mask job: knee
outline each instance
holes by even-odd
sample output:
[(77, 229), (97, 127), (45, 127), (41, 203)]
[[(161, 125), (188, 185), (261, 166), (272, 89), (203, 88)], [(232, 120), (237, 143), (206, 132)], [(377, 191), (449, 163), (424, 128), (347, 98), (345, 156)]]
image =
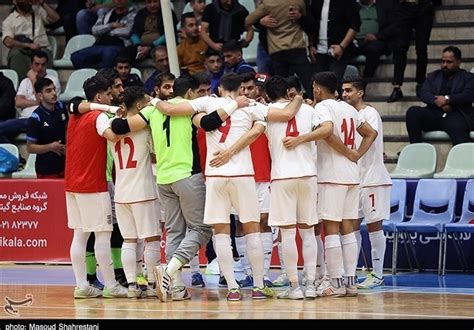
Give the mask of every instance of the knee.
[(409, 119), (413, 119), (418, 117), (420, 112), (421, 107), (417, 106), (412, 106), (407, 110), (406, 115), (407, 120)]

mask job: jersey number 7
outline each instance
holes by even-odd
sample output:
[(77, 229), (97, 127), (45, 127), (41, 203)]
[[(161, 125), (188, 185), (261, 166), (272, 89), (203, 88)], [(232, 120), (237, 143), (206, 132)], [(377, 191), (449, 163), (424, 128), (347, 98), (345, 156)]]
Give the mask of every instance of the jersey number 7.
[(228, 117), (226, 121), (220, 126), (218, 128), (219, 132), (221, 132), (222, 133), (219, 143), (224, 143), (227, 137), (231, 127), (231, 117)]

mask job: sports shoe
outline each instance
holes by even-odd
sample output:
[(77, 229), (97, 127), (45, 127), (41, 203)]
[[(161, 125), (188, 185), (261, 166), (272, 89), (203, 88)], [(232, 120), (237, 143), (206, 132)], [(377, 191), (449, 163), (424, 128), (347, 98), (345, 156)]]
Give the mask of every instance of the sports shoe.
[(304, 293), (304, 297), (307, 298), (312, 298), (310, 299), (316, 298), (316, 287), (312, 284), (308, 284), (305, 288)]
[(77, 299), (96, 298), (102, 296), (102, 291), (99, 289), (90, 285), (86, 288), (82, 290), (78, 287), (75, 287), (74, 294), (74, 298)]
[(271, 281), (267, 275), (264, 275), (264, 281), (263, 279), (264, 285), (264, 286), (269, 288), (273, 287), (272, 281)]
[(271, 288), (267, 287), (260, 288), (254, 287), (252, 291), (252, 299), (256, 299), (257, 300), (269, 298), (273, 297), (275, 293), (274, 292)]
[(333, 286), (330, 280), (326, 279), (321, 282), (321, 283), (316, 289), (316, 295), (319, 297), (325, 297), (330, 296), (341, 297), (346, 295), (346, 288), (343, 284), (342, 286), (337, 288)]
[(276, 287), (282, 287), (289, 286), (290, 284), (289, 280), (287, 276), (287, 274), (282, 272), (272, 283), (273, 286)]
[(173, 302), (174, 301), (181, 301), (191, 299), (191, 295), (185, 286), (177, 286), (172, 289), (172, 294), (171, 294)]
[(218, 283), (219, 288), (220, 287), (227, 287), (227, 283), (225, 277), (222, 275), (220, 275)]
[(171, 286), (172, 288), (172, 279), (167, 273), (164, 267), (160, 265), (159, 265), (154, 268), (154, 273), (156, 281), (156, 292), (157, 296), (160, 301), (165, 302), (167, 301), (167, 297), (170, 292)]
[(245, 278), (239, 281), (238, 282), (239, 286), (242, 287), (252, 287), (253, 285), (253, 277), (251, 275), (247, 275)]
[(127, 297), (130, 298), (135, 299), (142, 298), (146, 297), (146, 291), (143, 291), (140, 287), (135, 284), (129, 284), (128, 289)]
[(240, 288), (233, 288), (229, 290), (226, 297), (228, 301), (240, 301), (242, 298), (240, 290)]
[(357, 284), (357, 288), (362, 289), (369, 289), (381, 286), (385, 285), (384, 284), (384, 277), (380, 278), (375, 275), (376, 274), (372, 272), (368, 274), (366, 278), (363, 282)]
[(151, 283), (147, 286), (146, 293), (147, 297), (149, 298), (153, 298), (157, 297), (156, 290), (156, 283)]
[(234, 271), (237, 272), (244, 272), (244, 268), (242, 264), (241, 260), (236, 260), (238, 261), (234, 261)]
[(91, 283), (91, 286), (100, 290), (103, 290), (104, 289), (104, 285), (97, 279), (92, 282), (94, 283)]
[(299, 300), (304, 299), (304, 295), (302, 290), (299, 286), (293, 289), (291, 287), (280, 293), (277, 296), (278, 299), (284, 299)]
[(148, 286), (148, 282), (146, 278), (143, 274), (139, 274), (141, 275), (137, 275), (136, 280), (137, 285), (141, 287), (142, 286)]
[(102, 292), (102, 296), (105, 298), (127, 298), (128, 296), (128, 289), (117, 283), (114, 287), (110, 288), (104, 287), (104, 289)]
[(126, 276), (123, 269), (121, 268), (117, 269), (114, 269), (115, 277), (116, 281), (121, 285), (124, 287), (128, 287), (128, 282), (126, 278)]
[(193, 287), (202, 287), (202, 288), (206, 286), (206, 285), (201, 274), (202, 273), (197, 272), (197, 273), (192, 274), (192, 283), (191, 283)]
[(220, 275), (220, 270), (217, 258), (214, 258), (207, 266), (205, 272), (206, 275)]
[(358, 290), (356, 285), (351, 285), (353, 286), (347, 286), (345, 287), (346, 291), (346, 296), (349, 297), (354, 297), (358, 295)]

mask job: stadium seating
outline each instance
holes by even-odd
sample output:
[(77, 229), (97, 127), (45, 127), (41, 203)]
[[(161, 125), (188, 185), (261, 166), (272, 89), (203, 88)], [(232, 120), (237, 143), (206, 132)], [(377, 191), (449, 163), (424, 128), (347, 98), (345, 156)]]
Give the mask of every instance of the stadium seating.
[(67, 102), (74, 97), (78, 96), (79, 97), (85, 98), (85, 94), (83, 88), (83, 84), (85, 80), (93, 76), (98, 72), (94, 69), (80, 69), (73, 72), (69, 78), (64, 92), (60, 95), (59, 100), (63, 102)]
[(435, 178), (474, 178), (474, 143), (465, 143), (454, 146), (449, 152), (444, 169), (441, 172), (433, 174)]
[(59, 80), (59, 76), (57, 71), (53, 69), (47, 69), (47, 75), (53, 76), (54, 77)]
[(252, 40), (248, 47), (242, 49), (243, 55), (243, 57), (247, 63), (252, 64), (256, 64), (257, 58), (257, 52), (259, 33), (256, 31), (254, 31), (254, 35)]
[(12, 173), (12, 178), (19, 178), (26, 179), (35, 178), (37, 177), (35, 169), (36, 156), (38, 155), (30, 153), (27, 160), (26, 164), (23, 170), (16, 172)]
[(395, 170), (389, 174), (393, 178), (409, 178), (413, 179), (422, 178), (432, 178), (435, 171), (437, 156), (435, 147), (431, 144), (425, 143), (415, 143), (407, 145), (403, 148), (400, 154)]
[(136, 68), (131, 68), (131, 74), (137, 74), (142, 81), (142, 74), (140, 70)]
[(13, 85), (16, 91), (18, 88), (19, 82), (19, 78), (17, 73), (15, 70), (9, 69), (3, 69), (1, 70), (0, 70), (4, 75), (6, 77), (10, 79), (13, 83)]
[(95, 42), (95, 37), (91, 35), (77, 35), (70, 39), (65, 48), (64, 54), (62, 58), (54, 61), (54, 67), (63, 68), (74, 68), (70, 58), (72, 53), (78, 50), (88, 47), (92, 46)]

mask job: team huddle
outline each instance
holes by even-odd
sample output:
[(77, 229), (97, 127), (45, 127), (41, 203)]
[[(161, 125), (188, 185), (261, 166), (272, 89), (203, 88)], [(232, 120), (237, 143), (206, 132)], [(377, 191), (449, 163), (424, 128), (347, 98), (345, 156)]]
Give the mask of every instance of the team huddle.
[[(76, 281), (75, 298), (104, 297), (156, 297), (161, 301), (190, 299), (191, 295), (183, 281), (181, 270), (211, 238), (221, 273), (228, 288), (227, 301), (242, 300), (241, 284), (235, 279), (229, 215), (237, 214), (241, 238), (237, 246), (239, 254), (244, 253), (248, 262), (246, 273), (252, 281), (251, 299), (267, 299), (275, 296), (268, 274), (273, 241), (270, 227), (279, 229), (282, 270), (290, 286), (276, 296), (282, 299), (300, 299), (330, 296), (356, 296), (358, 288), (369, 288), (383, 284), (383, 260), (386, 246), (381, 221), (389, 217), (391, 181), (383, 161), (383, 135), (380, 114), (372, 107), (364, 103), (365, 81), (352, 76), (342, 84), (342, 101), (338, 99), (339, 82), (332, 72), (321, 72), (312, 76), (313, 101), (303, 100), (300, 91), (293, 92), (286, 79), (276, 76), (269, 78), (264, 87), (265, 98), (257, 96), (236, 73), (227, 73), (220, 79), (219, 96), (199, 96), (200, 83), (192, 76), (177, 77), (173, 85), (174, 98), (167, 100), (149, 97), (141, 87), (127, 87), (120, 107), (111, 105), (111, 85), (104, 78), (95, 76), (83, 83), (87, 102), (71, 102), (69, 108), (71, 113), (67, 134), (65, 185), (69, 228), (74, 229), (71, 256)], [(128, 289), (116, 282), (111, 264), (110, 239), (113, 226), (111, 200), (106, 179), (108, 151), (113, 159), (114, 201), (117, 223), (124, 240), (121, 257)], [(373, 271), (362, 284), (356, 282), (356, 269), (361, 241), (359, 227), (363, 218), (367, 222), (372, 250)], [(88, 283), (84, 264), (87, 241), (91, 232), (95, 234), (95, 252), (104, 280), (104, 289), (100, 290)], [(164, 218), (166, 233), (166, 265), (160, 265), (161, 212)], [(298, 273), (297, 229), (301, 238), (304, 275), (300, 284)], [(142, 255), (148, 272), (145, 285), (136, 280), (142, 269), (136, 266)], [(320, 235), (324, 224), (324, 243)]]

